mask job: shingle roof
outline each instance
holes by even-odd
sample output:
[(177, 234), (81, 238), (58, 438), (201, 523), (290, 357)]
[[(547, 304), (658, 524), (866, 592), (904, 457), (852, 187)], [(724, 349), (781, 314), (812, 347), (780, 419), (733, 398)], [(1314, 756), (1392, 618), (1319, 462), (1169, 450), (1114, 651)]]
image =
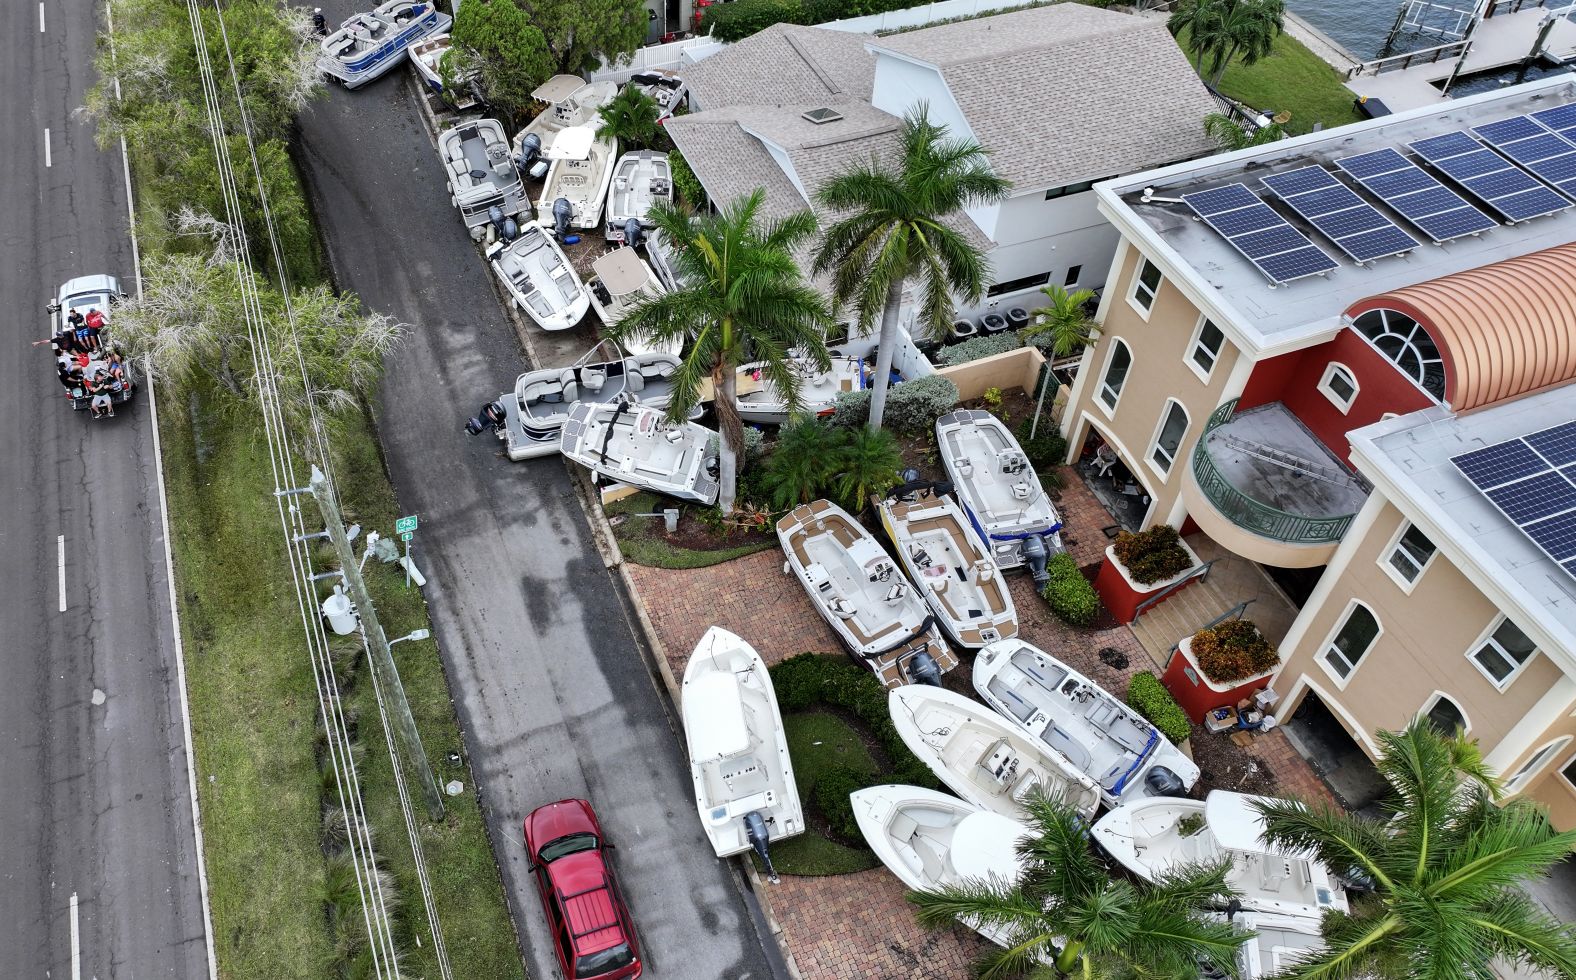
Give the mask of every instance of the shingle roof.
[(873, 36), (797, 25), (777, 24), (729, 46), (682, 72), (693, 101), (700, 109), (708, 110), (740, 105), (839, 105), (854, 101), (869, 101), (872, 92), (875, 58), (865, 47)]
[(765, 217), (780, 218), (807, 207), (805, 201), (759, 140), (748, 135), (739, 126), (740, 117), (755, 119), (758, 109), (735, 107), (671, 117), (665, 123), (666, 131), (709, 195), (721, 205), (760, 188), (765, 191)]
[(912, 31), (871, 40), (870, 47), (938, 67), (978, 142), (991, 152), (992, 168), (1023, 190), (1053, 187), (1135, 171), (1213, 151), (1215, 147), (1203, 132), (1203, 118), (1218, 108), (1163, 23), (1071, 2)]

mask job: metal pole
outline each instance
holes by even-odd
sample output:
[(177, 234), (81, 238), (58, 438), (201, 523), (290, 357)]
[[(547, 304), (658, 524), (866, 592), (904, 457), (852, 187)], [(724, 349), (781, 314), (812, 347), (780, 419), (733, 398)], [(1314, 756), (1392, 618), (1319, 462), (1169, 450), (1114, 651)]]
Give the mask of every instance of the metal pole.
[(410, 558), (411, 550), (411, 543), (409, 538), (403, 541), (404, 546), (405, 556), (404, 566), (405, 572), (405, 587), (408, 589), (410, 585), (410, 568), (411, 562)]
[(350, 541), (345, 531), (337, 502), (323, 474), (315, 464), (311, 472), (311, 491), (320, 508), (327, 531), (338, 554), (344, 575), (344, 582), (359, 615), (366, 638), (375, 685), (381, 680), (389, 682), (385, 694), (392, 711), (396, 734), (403, 750), (421, 785), (431, 820), (441, 820), (445, 812), (444, 802), (425, 752), (384, 632), (379, 622)]
[(1047, 375), (1050, 371), (1051, 365), (1048, 360), (1042, 367), (1040, 386), (1034, 418), (1031, 424), (1030, 441), (1033, 442), (1036, 436), (1038, 422), (1042, 411), (1045, 394), (1049, 387), (1049, 380)]

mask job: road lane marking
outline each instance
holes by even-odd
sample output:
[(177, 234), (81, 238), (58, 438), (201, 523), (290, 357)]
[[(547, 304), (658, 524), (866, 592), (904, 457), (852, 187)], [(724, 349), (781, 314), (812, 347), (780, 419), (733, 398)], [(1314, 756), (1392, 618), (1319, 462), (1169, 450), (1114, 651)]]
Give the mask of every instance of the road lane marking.
[(59, 611), (64, 613), (67, 609), (66, 588), (66, 577), (65, 562), (66, 558), (65, 547), (65, 536), (60, 534), (57, 538), (58, 575)]
[(45, 4), (40, 0), (39, 5), (39, 15), (40, 33), (44, 33), (46, 29), (45, 26)]
[(52, 167), (52, 158), (50, 130), (47, 128), (44, 129), (44, 159), (46, 167)]
[(81, 980), (81, 962), (79, 924), (78, 899), (77, 893), (73, 892), (70, 897), (70, 936), (72, 951), (72, 980)]

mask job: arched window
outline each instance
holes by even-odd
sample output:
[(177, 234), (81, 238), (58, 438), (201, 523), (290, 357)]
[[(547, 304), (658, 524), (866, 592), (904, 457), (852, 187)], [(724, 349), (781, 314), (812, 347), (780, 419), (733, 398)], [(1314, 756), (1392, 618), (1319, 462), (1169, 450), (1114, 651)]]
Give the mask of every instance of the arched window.
[(1420, 715), (1428, 724), (1443, 735), (1452, 736), (1469, 730), (1470, 726), (1463, 712), (1455, 701), (1443, 693), (1436, 693)]
[(1181, 443), (1189, 424), (1188, 414), (1181, 404), (1174, 399), (1168, 399), (1166, 411), (1163, 415), (1150, 456), (1151, 462), (1162, 475), (1168, 473), (1179, 451)]
[(1325, 668), (1340, 681), (1344, 683), (1374, 644), (1381, 631), (1380, 624), (1370, 609), (1362, 603), (1354, 600), (1350, 606), (1340, 627), (1332, 634), (1322, 654), (1322, 658)]
[(1436, 399), (1443, 401), (1445, 380), (1442, 359), (1435, 343), (1422, 326), (1409, 316), (1394, 310), (1380, 308), (1367, 311), (1353, 320), (1353, 327), (1403, 373)]
[(1535, 753), (1504, 782), (1504, 788), (1507, 793), (1515, 793), (1523, 789), (1532, 778), (1539, 774), (1550, 758), (1565, 748), (1571, 742), (1571, 736), (1565, 736), (1543, 746)]
[(1114, 339), (1107, 365), (1098, 393), (1098, 398), (1108, 409), (1114, 410), (1119, 399), (1132, 364), (1132, 357), (1130, 349), (1121, 339)]

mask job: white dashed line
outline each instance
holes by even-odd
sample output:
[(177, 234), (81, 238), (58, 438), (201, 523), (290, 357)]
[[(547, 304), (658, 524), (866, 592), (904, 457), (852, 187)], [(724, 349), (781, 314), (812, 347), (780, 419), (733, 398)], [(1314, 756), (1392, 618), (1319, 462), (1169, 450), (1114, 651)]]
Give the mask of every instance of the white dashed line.
[(52, 167), (52, 155), (50, 129), (45, 128), (44, 133), (44, 161), (46, 167)]
[(66, 574), (65, 563), (66, 559), (64, 535), (58, 535), (57, 540), (59, 612), (63, 612), (67, 610), (66, 589)]
[(44, 33), (46, 29), (45, 22), (45, 4), (41, 1), (38, 6), (39, 8), (39, 28), (41, 33)]
[(81, 980), (81, 960), (79, 926), (78, 897), (74, 891), (70, 897), (70, 937), (72, 950), (71, 965), (72, 980)]

